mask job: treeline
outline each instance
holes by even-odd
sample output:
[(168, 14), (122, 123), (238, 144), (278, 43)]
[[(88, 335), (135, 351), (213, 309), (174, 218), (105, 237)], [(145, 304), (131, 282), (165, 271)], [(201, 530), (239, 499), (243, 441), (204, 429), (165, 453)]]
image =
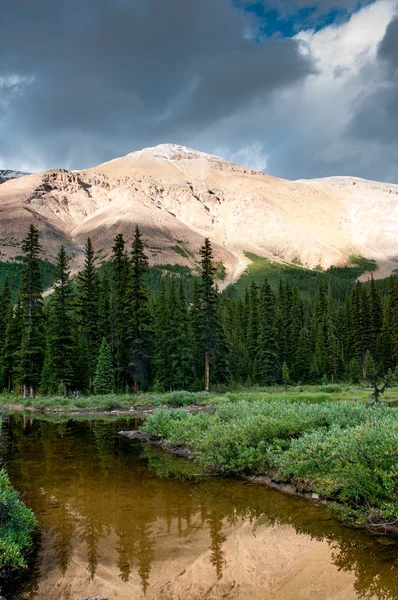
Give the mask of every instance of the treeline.
[(346, 380), (354, 383), (390, 373), (396, 368), (398, 352), (398, 282), (392, 278), (387, 293), (380, 292), (373, 280), (366, 284), (358, 284), (343, 303), (338, 303), (321, 282), (316, 290), (315, 301), (304, 301), (296, 287), (284, 280), (274, 292), (265, 280), (260, 286), (253, 282), (242, 299), (227, 298), (219, 293), (216, 284), (216, 270), (210, 242), (207, 238), (200, 252), (201, 272), (189, 294), (188, 300), (183, 278), (176, 276), (162, 286), (156, 297), (149, 294), (147, 280), (148, 262), (141, 233), (137, 226), (131, 248), (127, 248), (122, 234), (115, 237), (110, 270), (99, 274), (91, 241), (86, 240), (84, 269), (73, 279), (71, 275), (70, 259), (62, 246), (55, 267), (55, 282), (48, 303), (44, 305), (40, 266), (41, 247), (38, 232), (32, 225), (23, 244), (23, 268), (18, 299), (14, 304), (9, 284), (5, 283), (0, 294), (0, 387), (9, 391), (23, 391), (25, 395), (68, 393), (77, 390), (86, 393), (138, 391), (150, 388), (158, 391), (182, 389), (209, 389), (211, 384), (264, 385)]

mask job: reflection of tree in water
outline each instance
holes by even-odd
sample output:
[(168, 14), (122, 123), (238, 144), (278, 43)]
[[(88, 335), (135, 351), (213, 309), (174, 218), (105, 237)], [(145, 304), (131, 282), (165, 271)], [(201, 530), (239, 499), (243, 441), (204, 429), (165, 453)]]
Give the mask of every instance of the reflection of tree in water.
[(248, 483), (197, 476), (198, 467), (188, 462), (174, 458), (158, 450), (147, 450), (139, 461), (140, 447), (119, 439), (115, 433), (124, 427), (113, 423), (101, 425), (96, 422), (91, 431), (88, 423), (71, 423), (61, 428), (56, 424), (39, 420), (24, 431), (21, 417), (13, 417), (4, 450), (6, 458), (13, 457), (9, 466), (11, 478), (21, 491), (30, 490), (23, 498), (33, 509), (51, 536), (56, 563), (62, 573), (66, 573), (73, 552), (72, 539), (86, 542), (89, 571), (93, 578), (99, 562), (98, 550), (101, 539), (109, 541), (116, 535), (117, 563), (122, 581), (127, 582), (136, 567), (144, 592), (148, 590), (154, 560), (157, 536), (162, 529), (180, 536), (190, 535), (198, 520), (209, 527), (211, 560), (218, 578), (222, 577), (223, 561), (223, 524), (236, 525), (242, 520), (268, 525), (289, 524), (300, 534), (310, 535), (313, 539), (327, 541), (332, 548), (334, 562), (338, 568), (355, 573), (357, 595), (362, 599), (392, 600), (398, 597), (397, 566), (398, 543), (390, 538), (389, 544), (383, 544), (378, 537), (346, 527), (306, 501), (293, 499)]
[(102, 471), (107, 476), (112, 469), (114, 461), (116, 448), (117, 448), (117, 422), (108, 423), (100, 422), (95, 422), (93, 428), (96, 446), (101, 463)]
[(208, 521), (210, 526), (211, 546), (210, 545), (211, 552), (211, 556), (210, 560), (212, 564), (216, 569), (217, 579), (221, 579), (222, 575), (222, 571), (224, 560), (224, 554), (222, 550), (222, 545), (225, 541), (225, 537), (221, 534), (223, 526), (223, 522), (219, 515), (212, 513)]
[(72, 539), (75, 533), (76, 526), (75, 521), (75, 517), (72, 516), (68, 508), (65, 504), (61, 504), (57, 518), (57, 522), (52, 531), (54, 539), (53, 542), (53, 547), (57, 564), (63, 575), (65, 575), (73, 553)]
[(137, 532), (138, 536), (137, 553), (138, 572), (140, 577), (142, 589), (145, 594), (149, 586), (149, 580), (151, 569), (151, 565), (154, 559), (155, 553), (155, 542), (152, 535), (151, 527), (149, 523), (140, 521)]
[(97, 515), (95, 509), (87, 512), (88, 514), (81, 517), (79, 525), (79, 537), (87, 544), (87, 552), (88, 570), (92, 579), (93, 579), (97, 569), (99, 560), (98, 555), (98, 547), (101, 537), (105, 536), (107, 527), (106, 526)]

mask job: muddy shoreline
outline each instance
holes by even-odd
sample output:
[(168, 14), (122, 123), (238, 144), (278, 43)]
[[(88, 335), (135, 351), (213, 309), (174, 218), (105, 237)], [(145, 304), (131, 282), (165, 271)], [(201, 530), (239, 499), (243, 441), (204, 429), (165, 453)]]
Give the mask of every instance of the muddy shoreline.
[[(265, 486), (289, 496), (306, 499), (316, 505), (330, 508), (338, 504), (336, 502), (312, 492), (300, 490), (293, 482), (286, 481), (281, 478), (275, 469), (269, 469), (263, 473), (251, 474), (235, 474), (234, 477), (259, 485)], [(173, 445), (165, 443), (160, 436), (152, 436), (140, 431), (120, 431), (118, 434), (131, 440), (152, 445), (159, 447), (169, 454), (179, 457), (192, 460), (193, 458), (192, 453), (189, 448), (184, 445)], [(361, 525), (350, 522), (344, 521), (347, 526), (363, 529), (382, 535), (398, 535), (398, 521), (394, 523), (385, 523), (381, 522), (369, 523)]]

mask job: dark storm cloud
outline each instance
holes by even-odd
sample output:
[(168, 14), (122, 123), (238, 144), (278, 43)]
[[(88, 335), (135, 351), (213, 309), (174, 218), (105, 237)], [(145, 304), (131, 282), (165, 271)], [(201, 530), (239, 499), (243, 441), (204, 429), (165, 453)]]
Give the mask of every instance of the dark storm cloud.
[(378, 55), (381, 60), (386, 60), (389, 64), (390, 67), (394, 70), (398, 70), (398, 14), (390, 23), (387, 28), (386, 33), (379, 47)]
[[(166, 141), (185, 143), (202, 130), (259, 100), (265, 102), (272, 93), (307, 76), (313, 69), (311, 61), (299, 52), (298, 43), (291, 39), (263, 39), (258, 43), (249, 38), (255, 17), (240, 11), (228, 0), (72, 0), (63, 4), (50, 0), (15, 0), (2, 7), (0, 27), (0, 158), (15, 166), (30, 159), (27, 155), (34, 152), (36, 161), (47, 166), (58, 164), (76, 168), (99, 162), (144, 146)], [(4, 77), (22, 77), (11, 94), (5, 95)]]

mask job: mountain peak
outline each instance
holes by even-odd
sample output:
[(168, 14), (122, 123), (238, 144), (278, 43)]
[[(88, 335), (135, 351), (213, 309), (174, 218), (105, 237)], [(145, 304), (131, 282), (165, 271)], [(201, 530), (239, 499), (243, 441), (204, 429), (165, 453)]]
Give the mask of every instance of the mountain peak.
[(131, 153), (127, 156), (135, 158), (144, 155), (149, 155), (171, 161), (186, 160), (205, 160), (211, 162), (227, 163), (228, 162), (218, 156), (198, 151), (188, 147), (171, 143), (164, 144), (161, 144), (153, 147), (149, 147), (142, 150)]

